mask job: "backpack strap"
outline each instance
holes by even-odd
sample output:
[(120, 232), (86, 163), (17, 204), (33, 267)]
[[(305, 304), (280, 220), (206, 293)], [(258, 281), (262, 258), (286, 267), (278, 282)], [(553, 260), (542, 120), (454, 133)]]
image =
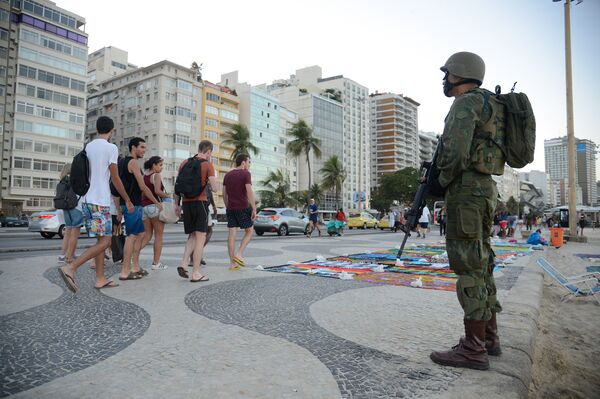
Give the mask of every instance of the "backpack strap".
[(491, 114), (489, 118), (486, 122), (479, 126), (474, 135), (474, 138), (482, 139), (490, 142), (496, 145), (501, 151), (506, 158), (506, 152), (502, 144), (497, 142), (492, 135), (493, 135), (492, 131), (493, 129), (497, 111), (496, 107), (490, 104), (490, 96), (497, 96), (488, 90), (482, 89), (482, 93), (484, 102), (482, 108), (482, 116), (485, 111), (491, 107)]

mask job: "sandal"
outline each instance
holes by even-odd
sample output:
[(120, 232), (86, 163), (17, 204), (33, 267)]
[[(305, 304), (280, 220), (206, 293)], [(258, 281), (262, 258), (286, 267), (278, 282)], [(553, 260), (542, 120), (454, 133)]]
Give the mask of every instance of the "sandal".
[(149, 274), (150, 273), (146, 270), (140, 267), (140, 270), (136, 272), (133, 273), (135, 273), (142, 277), (148, 276)]
[(123, 277), (119, 276), (119, 280), (123, 281), (128, 280), (137, 280), (142, 278), (142, 276), (137, 273), (132, 272), (131, 271), (127, 277)]
[(178, 268), (177, 266), (177, 271), (180, 277), (187, 279), (189, 278), (188, 271), (184, 268), (180, 266)]
[(115, 281), (110, 280), (109, 281), (100, 287), (95, 287), (95, 289), (99, 290), (107, 288), (114, 288), (119, 286), (119, 284), (114, 282)]
[(61, 276), (65, 283), (68, 289), (74, 293), (77, 293), (79, 289), (75, 283), (74, 278), (67, 274), (61, 269), (63, 268), (58, 268), (59, 275)]
[(191, 279), (190, 282), (196, 283), (197, 282), (202, 282), (209, 281), (209, 278), (203, 275), (202, 274), (201, 278), (195, 280)]
[(244, 262), (241, 258), (237, 257), (234, 257), (233, 260), (236, 263), (240, 266), (243, 267), (245, 267), (245, 263)]

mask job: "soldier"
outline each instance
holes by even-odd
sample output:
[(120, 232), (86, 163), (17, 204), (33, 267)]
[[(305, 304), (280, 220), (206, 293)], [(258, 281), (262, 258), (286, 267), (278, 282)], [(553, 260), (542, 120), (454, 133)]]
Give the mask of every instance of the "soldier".
[(458, 276), (456, 288), (458, 299), (464, 312), (465, 337), (460, 338), (459, 344), (446, 352), (432, 352), (430, 358), (438, 364), (484, 370), (489, 368), (488, 355), (498, 356), (501, 352), (497, 333), (496, 314), (501, 308), (496, 296), (496, 287), (492, 273), (495, 256), (490, 245), (490, 234), (499, 194), (491, 174), (503, 174), (505, 159), (499, 147), (489, 143), (489, 134), (503, 135), (504, 127), (503, 120), (504, 110), (488, 102), (490, 93), (480, 89), (485, 73), (485, 63), (478, 55), (468, 52), (460, 52), (451, 56), (441, 69), (445, 74), (443, 79), (444, 93), (447, 97), (456, 97), (446, 118), (441, 151), (438, 158), (439, 185), (445, 189), (445, 202), (447, 218), (446, 243), (450, 267)]

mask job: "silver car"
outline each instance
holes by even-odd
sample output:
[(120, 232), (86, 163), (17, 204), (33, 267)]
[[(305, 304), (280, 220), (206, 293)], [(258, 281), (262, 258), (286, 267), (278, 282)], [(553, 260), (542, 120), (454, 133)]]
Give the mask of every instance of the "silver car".
[(258, 213), (257, 218), (254, 224), (254, 229), (257, 235), (261, 236), (266, 232), (274, 232), (281, 236), (289, 235), (289, 233), (296, 232), (306, 234), (308, 229), (309, 221), (307, 217), (294, 209), (288, 208), (265, 208)]
[[(30, 216), (28, 231), (33, 232), (39, 232), (41, 236), (47, 239), (50, 239), (57, 235), (62, 239), (65, 231), (65, 224), (63, 210), (53, 210), (51, 211), (35, 212)], [(85, 227), (82, 225), (81, 232), (86, 233)]]

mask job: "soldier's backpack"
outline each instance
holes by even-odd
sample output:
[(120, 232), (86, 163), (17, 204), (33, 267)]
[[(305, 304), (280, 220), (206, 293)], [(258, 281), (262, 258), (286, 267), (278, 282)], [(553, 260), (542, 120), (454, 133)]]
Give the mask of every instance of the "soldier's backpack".
[(86, 194), (90, 187), (90, 169), (89, 160), (87, 156), (86, 148), (87, 144), (82, 150), (74, 156), (72, 163), (70, 175), (70, 184), (75, 194), (82, 196)]
[[(496, 128), (504, 130), (492, 135), (492, 142), (496, 144), (501, 151), (506, 163), (513, 168), (521, 168), (532, 162), (534, 158), (536, 130), (536, 124), (534, 115), (531, 104), (526, 94), (514, 92), (514, 86), (510, 93), (504, 94), (500, 94), (500, 87), (497, 85), (495, 94), (484, 89), (484, 109), (489, 102), (492, 106), (492, 116), (489, 121), (481, 130), (489, 130), (490, 124), (496, 124)], [(493, 121), (499, 107), (502, 109), (501, 115), (502, 121)]]
[(180, 172), (179, 172), (175, 182), (174, 191), (177, 196), (185, 198), (193, 198), (198, 197), (206, 185), (201, 180), (201, 164), (206, 160), (200, 160), (194, 157), (187, 160)]
[(77, 206), (78, 200), (77, 194), (72, 189), (70, 181), (69, 176), (64, 176), (57, 185), (56, 190), (56, 194), (53, 200), (55, 209), (68, 210), (73, 209)]

